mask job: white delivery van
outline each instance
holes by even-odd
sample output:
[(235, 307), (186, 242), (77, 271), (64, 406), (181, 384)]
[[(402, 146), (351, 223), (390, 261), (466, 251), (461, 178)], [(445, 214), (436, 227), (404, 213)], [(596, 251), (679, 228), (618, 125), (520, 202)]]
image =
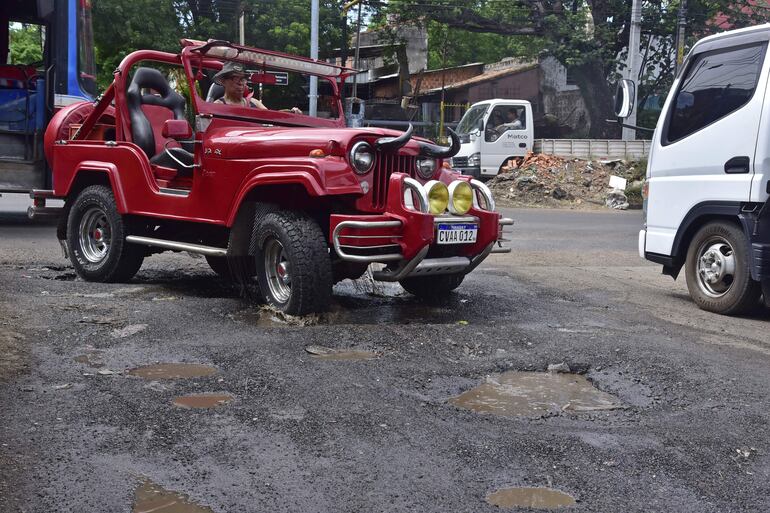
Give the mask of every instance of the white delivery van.
[[(724, 314), (738, 314), (754, 308), (763, 290), (766, 304), (770, 305), (770, 110), (770, 58), (768, 51), (770, 24), (727, 32), (701, 39), (690, 51), (669, 93), (652, 139), (644, 193), (644, 226), (638, 240), (640, 256), (663, 265), (663, 272), (676, 279), (683, 266), (690, 295), (702, 309)], [(623, 80), (616, 98), (616, 113), (621, 119), (629, 114), (634, 104), (634, 83)]]
[(528, 101), (508, 99), (493, 99), (473, 104), (463, 116), (456, 129), (461, 142), (461, 148), (457, 155), (452, 158), (452, 168), (477, 178), (492, 177), (497, 175), (503, 165), (511, 158), (523, 156), (532, 149), (534, 141), (532, 111), (531, 105)]

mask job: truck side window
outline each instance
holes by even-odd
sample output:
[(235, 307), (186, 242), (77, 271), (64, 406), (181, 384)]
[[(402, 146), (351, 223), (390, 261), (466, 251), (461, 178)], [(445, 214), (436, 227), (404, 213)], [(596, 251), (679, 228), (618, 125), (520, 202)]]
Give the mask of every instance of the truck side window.
[(508, 105), (495, 107), (488, 120), (485, 135), (486, 142), (494, 142), (504, 133), (511, 130), (522, 130), (526, 128), (526, 123), (525, 108), (522, 106), (514, 106)]
[(749, 102), (756, 87), (766, 51), (766, 42), (705, 53), (697, 56), (692, 60), (672, 105), (666, 138), (668, 143), (682, 139), (737, 110)]

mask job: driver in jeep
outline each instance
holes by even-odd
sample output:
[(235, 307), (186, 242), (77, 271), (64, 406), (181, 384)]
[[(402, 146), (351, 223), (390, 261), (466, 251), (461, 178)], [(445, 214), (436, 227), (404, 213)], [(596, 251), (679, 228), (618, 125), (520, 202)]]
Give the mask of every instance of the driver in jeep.
[[(220, 103), (230, 105), (251, 106), (260, 109), (267, 110), (268, 108), (259, 100), (253, 97), (247, 98), (247, 74), (244, 68), (241, 64), (234, 62), (227, 62), (219, 72), (214, 77), (214, 81), (225, 89), (222, 97), (214, 100), (214, 103)], [(302, 114), (302, 112), (298, 107), (294, 107), (289, 111), (296, 114)]]

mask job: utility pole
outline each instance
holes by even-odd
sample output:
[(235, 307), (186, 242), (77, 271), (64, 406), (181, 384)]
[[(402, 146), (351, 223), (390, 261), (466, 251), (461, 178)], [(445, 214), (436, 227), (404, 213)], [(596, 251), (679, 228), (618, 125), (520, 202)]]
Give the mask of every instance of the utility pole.
[[(316, 60), (318, 59), (318, 40), (319, 18), (319, 0), (311, 0), (311, 59)], [(318, 96), (317, 92), (318, 88), (318, 77), (314, 76), (310, 76), (309, 108), (309, 116), (317, 116), (317, 104)]]
[(684, 56), (685, 36), (687, 5), (687, 0), (680, 0), (680, 5), (678, 13), (678, 18), (676, 38), (676, 51), (675, 72), (678, 73), (682, 65)]
[(239, 42), (241, 46), (245, 46), (245, 11), (242, 7), (239, 17)]
[[(629, 43), (628, 49), (626, 77), (636, 83), (638, 91), (639, 74), (639, 68), (641, 63), (640, 50), (641, 18), (641, 0), (633, 0), (632, 4)], [(622, 140), (636, 140), (636, 131), (633, 129), (623, 128), (622, 135)], [(635, 106), (630, 116), (626, 119), (625, 123), (631, 125), (636, 125), (637, 108)]]

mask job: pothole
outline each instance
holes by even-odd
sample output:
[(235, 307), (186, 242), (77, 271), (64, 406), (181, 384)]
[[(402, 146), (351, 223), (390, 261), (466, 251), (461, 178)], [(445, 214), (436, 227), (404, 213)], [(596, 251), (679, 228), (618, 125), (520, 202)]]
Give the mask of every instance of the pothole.
[(214, 513), (211, 509), (194, 503), (185, 495), (177, 492), (166, 490), (157, 484), (145, 479), (136, 490), (133, 513)]
[(192, 394), (174, 398), (173, 403), (176, 406), (191, 409), (199, 409), (212, 408), (224, 405), (232, 401), (235, 398), (229, 394)]
[(210, 376), (218, 372), (215, 367), (199, 364), (177, 363), (161, 363), (134, 368), (128, 371), (129, 375), (155, 380), (160, 379), (171, 379), (190, 378)]
[(513, 508), (522, 507), (538, 509), (554, 509), (572, 506), (576, 503), (575, 499), (570, 495), (553, 489), (533, 487), (513, 487), (499, 490), (487, 496), (486, 499), (488, 503), (503, 508)]
[(485, 382), (448, 401), (457, 407), (483, 413), (507, 417), (521, 416), (538, 417), (554, 414), (564, 411), (578, 412), (615, 409), (624, 407), (619, 399), (612, 395), (598, 390), (582, 375), (566, 373), (554, 373), (509, 371), (501, 374), (488, 376)]
[(369, 360), (379, 358), (382, 353), (366, 350), (344, 349), (338, 349), (315, 345), (305, 346), (306, 352), (310, 353), (314, 359), (327, 360)]

